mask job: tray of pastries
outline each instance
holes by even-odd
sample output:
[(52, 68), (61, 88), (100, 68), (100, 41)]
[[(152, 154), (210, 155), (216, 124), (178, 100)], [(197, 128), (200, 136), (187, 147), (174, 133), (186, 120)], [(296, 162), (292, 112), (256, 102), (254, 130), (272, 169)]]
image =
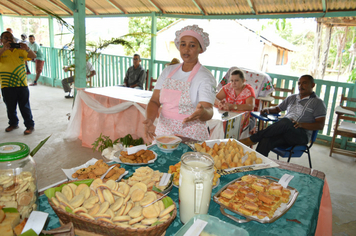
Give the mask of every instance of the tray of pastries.
[(124, 182), (117, 182), (110, 180), (103, 182), (100, 178), (94, 180), (89, 186), (84, 183), (77, 185), (74, 181), (58, 188), (53, 197), (49, 197), (48, 201), (63, 223), (73, 222), (74, 228), (103, 235), (123, 235), (127, 236), (134, 235), (161, 235), (173, 220), (176, 215), (177, 208), (172, 200), (164, 202), (167, 199), (159, 199), (163, 195), (149, 190), (147, 185), (141, 182), (135, 184), (130, 186)]
[(66, 175), (68, 179), (73, 180), (92, 179), (99, 178), (108, 171), (109, 168), (113, 166), (113, 167), (105, 176), (105, 180), (109, 180), (109, 179), (113, 180), (118, 181), (124, 176), (129, 173), (124, 168), (120, 167), (120, 164), (115, 164), (109, 165), (102, 160), (98, 160), (94, 158), (91, 159), (84, 164), (70, 169), (62, 169), (63, 171)]
[(173, 183), (173, 176), (165, 183), (163, 183), (162, 178), (163, 177), (165, 173), (163, 173), (157, 170), (154, 170), (147, 166), (137, 168), (133, 174), (128, 178), (124, 180), (122, 180), (130, 186), (132, 186), (138, 183), (143, 183), (147, 185), (148, 189), (155, 189), (163, 194), (170, 191), (172, 189)]
[(200, 143), (191, 144), (191, 147), (196, 151), (200, 152), (207, 153), (213, 157), (214, 161), (214, 166), (218, 169), (218, 173), (222, 175), (227, 174), (238, 172), (248, 171), (262, 169), (267, 168), (278, 167), (279, 165), (275, 162), (252, 149), (246, 146), (238, 141), (234, 139), (218, 139), (214, 140), (210, 140)]
[[(216, 193), (213, 198), (216, 203), (220, 205), (220, 210), (222, 214), (239, 223), (244, 223), (253, 220), (262, 223), (271, 223), (275, 221), (287, 212), (292, 207), (296, 200), (299, 193), (296, 189), (289, 186), (285, 188), (277, 182), (279, 179), (269, 176), (264, 176), (247, 175), (234, 180), (227, 184)], [(242, 216), (246, 219), (239, 219), (227, 213), (225, 209)]]

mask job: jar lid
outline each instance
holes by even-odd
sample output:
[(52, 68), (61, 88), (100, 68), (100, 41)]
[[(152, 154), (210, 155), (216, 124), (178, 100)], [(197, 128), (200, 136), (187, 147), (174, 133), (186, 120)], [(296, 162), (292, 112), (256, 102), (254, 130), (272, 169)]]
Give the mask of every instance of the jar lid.
[(8, 142), (6, 143), (0, 143), (0, 162), (12, 161), (21, 159), (26, 157), (29, 155), (30, 151), (29, 147), (26, 144), (17, 142)]

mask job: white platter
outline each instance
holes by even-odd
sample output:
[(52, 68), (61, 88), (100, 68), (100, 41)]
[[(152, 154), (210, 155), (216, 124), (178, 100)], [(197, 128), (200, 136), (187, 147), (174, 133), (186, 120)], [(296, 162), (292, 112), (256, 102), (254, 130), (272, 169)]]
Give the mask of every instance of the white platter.
[[(92, 159), (88, 161), (84, 164), (76, 167), (70, 168), (72, 169), (62, 169), (63, 173), (64, 172), (68, 179), (73, 180), (77, 180), (77, 178), (73, 178), (72, 176), (78, 169), (90, 167), (88, 166), (93, 165), (98, 161), (96, 158), (92, 158)], [(116, 181), (118, 181), (124, 176), (129, 173), (127, 172), (129, 171), (125, 171)]]
[[(242, 171), (240, 172), (247, 171), (256, 170), (269, 168), (278, 167), (279, 165), (275, 162), (267, 157), (264, 156), (247, 146), (235, 139), (217, 139), (213, 140), (209, 140), (205, 141), (206, 145), (210, 147), (212, 149), (215, 143), (219, 144), (222, 142), (226, 143), (230, 140), (233, 140), (243, 147), (244, 152), (255, 152), (257, 158), (261, 158), (263, 163), (259, 164), (255, 164), (246, 166), (236, 167), (226, 169), (218, 170), (218, 173), (224, 175), (222, 174), (225, 174), (220, 172), (225, 172)], [(189, 144), (192, 149), (195, 150), (194, 144)], [(201, 144), (203, 143), (198, 143)], [(224, 173), (227, 174), (229, 173)]]
[(146, 165), (154, 163), (156, 160), (158, 155), (157, 154), (157, 153), (151, 150), (149, 151), (152, 151), (155, 156), (155, 158), (149, 161), (147, 162), (149, 163), (130, 163), (122, 162), (119, 157), (115, 157), (110, 160), (109, 161), (106, 157), (105, 159), (109, 162), (116, 162), (122, 164), (136, 166)]

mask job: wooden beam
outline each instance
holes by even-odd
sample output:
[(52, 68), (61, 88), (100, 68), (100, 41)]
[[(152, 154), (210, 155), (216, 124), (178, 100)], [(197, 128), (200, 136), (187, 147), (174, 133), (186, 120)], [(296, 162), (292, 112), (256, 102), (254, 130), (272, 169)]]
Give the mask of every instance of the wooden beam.
[(10, 7), (6, 5), (5, 4), (0, 2), (0, 5), (2, 5), (8, 9), (18, 14), (19, 15), (23, 15), (21, 13)]
[(59, 0), (64, 4), (73, 12), (76, 10), (76, 7), (74, 3), (70, 0)]
[(41, 7), (38, 5), (34, 3), (30, 0), (22, 0), (24, 1), (36, 8), (42, 12), (46, 14), (49, 14), (45, 11), (41, 10)]
[(258, 10), (257, 12), (256, 7), (253, 1), (254, 0), (247, 0), (248, 3), (251, 9), (254, 14), (258, 15)]
[(351, 18), (344, 17), (341, 17), (337, 18), (318, 18), (317, 21), (322, 23), (323, 24), (328, 24), (336, 26), (356, 26), (356, 17), (349, 17)]
[(198, 1), (199, 0), (192, 0), (192, 1), (194, 4), (200, 11), (203, 15), (208, 15), (208, 14)]
[(99, 13), (98, 13), (93, 9), (89, 7), (86, 5), (85, 7), (90, 11), (96, 15), (99, 15)]
[(121, 11), (122, 13), (127, 14), (129, 13), (121, 7), (115, 0), (106, 0), (117, 9)]
[(53, 5), (62, 10), (63, 11), (67, 12), (68, 14), (73, 15), (73, 13), (60, 5), (59, 5), (53, 0), (46, 0), (49, 2)]
[(151, 4), (153, 6), (161, 13), (166, 14), (166, 12), (153, 0), (148, 0)]
[(13, 0), (9, 0), (7, 1), (18, 7), (27, 12), (33, 16), (35, 16), (37, 15), (32, 12), (28, 10), (24, 7), (15, 2), (11, 1)]

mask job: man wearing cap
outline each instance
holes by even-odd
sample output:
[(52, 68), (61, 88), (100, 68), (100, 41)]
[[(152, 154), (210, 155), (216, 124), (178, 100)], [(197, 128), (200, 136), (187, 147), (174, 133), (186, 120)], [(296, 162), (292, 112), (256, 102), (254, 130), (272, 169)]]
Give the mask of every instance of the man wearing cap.
[(35, 59), (36, 67), (36, 75), (35, 79), (32, 84), (29, 85), (32, 86), (36, 86), (41, 73), (42, 73), (43, 68), (45, 60), (45, 57), (40, 47), (35, 41), (35, 37), (34, 35), (30, 35), (29, 38), (30, 43), (29, 46), (33, 52), (34, 51), (36, 54), (36, 61)]
[(139, 89), (143, 89), (143, 84), (146, 79), (146, 74), (145, 69), (141, 66), (140, 61), (141, 63), (140, 55), (138, 54), (134, 54), (133, 59), (133, 66), (129, 67), (126, 73), (124, 80), (124, 86), (127, 87)]
[[(152, 139), (157, 135), (177, 135), (197, 140), (207, 140), (209, 137), (206, 121), (212, 118), (213, 114), (213, 107), (215, 96), (216, 81), (210, 71), (199, 63), (198, 56), (205, 51), (209, 44), (209, 35), (196, 25), (192, 25), (183, 28), (176, 32), (175, 44), (180, 53), (183, 63), (169, 66), (166, 67), (158, 79), (154, 89), (153, 94), (148, 104), (146, 111), (145, 130), (147, 139)], [(162, 108), (157, 126), (156, 128), (153, 124), (158, 114), (159, 107), (163, 107)]]

